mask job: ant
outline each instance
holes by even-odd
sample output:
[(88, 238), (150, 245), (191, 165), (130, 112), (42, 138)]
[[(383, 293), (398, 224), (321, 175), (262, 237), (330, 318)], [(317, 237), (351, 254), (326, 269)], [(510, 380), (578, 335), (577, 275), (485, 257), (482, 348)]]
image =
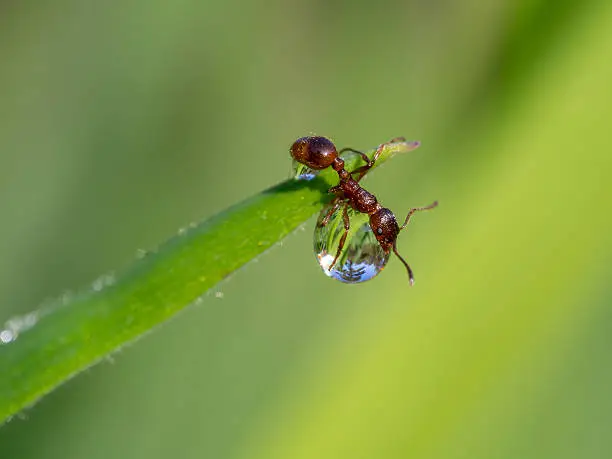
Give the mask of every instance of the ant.
[[(385, 147), (393, 143), (406, 141), (403, 137), (395, 138), (388, 142), (379, 145), (371, 160), (365, 153), (351, 148), (344, 148), (338, 151), (332, 141), (324, 137), (318, 136), (301, 137), (293, 143), (290, 151), (293, 158), (300, 163), (314, 170), (322, 170), (331, 166), (337, 173), (339, 178), (339, 183), (328, 190), (336, 196), (330, 204), (330, 209), (321, 221), (320, 226), (326, 226), (335, 212), (342, 206), (342, 217), (345, 230), (340, 240), (335, 258), (328, 269), (332, 269), (336, 263), (343, 249), (350, 227), (348, 209), (349, 205), (357, 212), (369, 215), (369, 223), (377, 240), (386, 255), (392, 250), (404, 265), (408, 273), (410, 285), (414, 285), (414, 278), (412, 270), (408, 264), (397, 251), (397, 237), (400, 231), (406, 227), (413, 214), (420, 211), (434, 209), (438, 204), (437, 200), (427, 206), (410, 209), (402, 226), (399, 226), (392, 211), (381, 206), (375, 196), (360, 186), (359, 182), (373, 166)], [(345, 152), (351, 152), (360, 155), (366, 164), (349, 173), (344, 167), (345, 162), (339, 155)]]

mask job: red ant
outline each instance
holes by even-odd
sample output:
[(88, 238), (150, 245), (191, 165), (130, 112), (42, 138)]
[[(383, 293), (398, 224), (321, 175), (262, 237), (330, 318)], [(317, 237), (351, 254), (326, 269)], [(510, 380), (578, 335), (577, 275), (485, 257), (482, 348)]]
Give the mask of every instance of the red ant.
[[(320, 226), (326, 226), (335, 212), (343, 205), (342, 216), (345, 230), (340, 240), (335, 258), (328, 269), (331, 270), (336, 263), (343, 249), (350, 227), (350, 221), (348, 211), (349, 204), (356, 212), (368, 214), (370, 226), (384, 253), (388, 255), (391, 249), (407, 269), (410, 285), (414, 284), (414, 278), (412, 270), (408, 264), (397, 251), (397, 237), (400, 231), (406, 227), (412, 215), (417, 212), (432, 209), (438, 205), (437, 200), (428, 206), (413, 208), (409, 211), (402, 226), (399, 226), (393, 212), (379, 204), (376, 197), (360, 186), (359, 182), (374, 165), (376, 161), (387, 145), (397, 142), (405, 142), (404, 138), (396, 138), (386, 143), (379, 145), (371, 160), (365, 153), (351, 148), (344, 148), (338, 151), (333, 143), (329, 139), (319, 136), (302, 137), (295, 141), (290, 150), (293, 158), (300, 163), (314, 170), (323, 170), (330, 166), (337, 172), (339, 179), (338, 185), (331, 187), (328, 192), (335, 194), (336, 198), (331, 202), (329, 210), (321, 221)], [(339, 155), (344, 152), (352, 152), (359, 155), (367, 163), (351, 172), (344, 169), (345, 162)]]

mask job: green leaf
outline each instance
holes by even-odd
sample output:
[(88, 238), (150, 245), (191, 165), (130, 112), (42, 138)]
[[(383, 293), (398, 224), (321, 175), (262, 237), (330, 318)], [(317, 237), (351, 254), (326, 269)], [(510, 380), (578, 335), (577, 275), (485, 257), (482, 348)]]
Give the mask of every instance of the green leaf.
[[(0, 335), (0, 422), (35, 402), (63, 382), (159, 324), (198, 299), (220, 281), (277, 243), (303, 223), (333, 198), (326, 190), (338, 181), (333, 170), (325, 170), (312, 180), (288, 180), (258, 194), (194, 226), (184, 229), (153, 252), (147, 253), (129, 268), (116, 275), (104, 275), (92, 283), (91, 287), (68, 297), (61, 298), (25, 316), (9, 320)], [(395, 142), (386, 147), (377, 162), (376, 167), (396, 154), (414, 149), (419, 144), (412, 142)], [(361, 159), (352, 156), (346, 159), (346, 169), (353, 170)]]

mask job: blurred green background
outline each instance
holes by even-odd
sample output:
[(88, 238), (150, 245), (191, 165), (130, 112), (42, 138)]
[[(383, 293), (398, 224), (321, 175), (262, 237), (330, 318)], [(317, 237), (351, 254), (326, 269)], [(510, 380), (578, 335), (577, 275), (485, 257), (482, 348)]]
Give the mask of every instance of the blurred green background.
[(5, 0), (0, 11), (0, 321), (32, 309), (46, 299), (87, 284), (99, 274), (129, 264), (138, 249), (152, 248), (191, 221), (200, 220), (289, 176), (288, 148), (295, 138), (312, 133), (331, 136), (338, 145), (366, 149), (398, 135), (423, 141), (423, 148), (389, 163), (369, 177), (367, 187), (398, 214), (438, 198), (440, 208), (417, 216), (399, 240), (400, 250), (416, 270), (416, 286), (409, 289), (403, 266), (394, 258), (377, 280), (351, 287), (324, 277), (312, 255), (313, 220), (284, 243), (241, 270), (198, 307), (191, 308), (109, 360), (81, 374), (0, 429), (0, 457), (5, 458), (490, 458), (603, 458), (612, 455), (612, 309), (612, 192), (610, 142), (612, 107), (612, 3), (606, 0), (564, 1), (423, 1), (387, 2), (92, 1), (72, 0), (25, 2)]

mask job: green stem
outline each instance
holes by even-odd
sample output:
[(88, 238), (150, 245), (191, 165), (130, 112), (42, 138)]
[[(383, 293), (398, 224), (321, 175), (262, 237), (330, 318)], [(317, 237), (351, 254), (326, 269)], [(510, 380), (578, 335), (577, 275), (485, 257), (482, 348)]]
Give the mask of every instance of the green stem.
[[(289, 180), (262, 192), (180, 233), (159, 247), (157, 251), (147, 254), (119, 274), (103, 276), (94, 282), (91, 287), (67, 298), (61, 298), (23, 317), (9, 320), (0, 335), (0, 422), (30, 405), (71, 377), (156, 326), (199, 298), (220, 281), (288, 235), (331, 200), (327, 190), (338, 180), (329, 169), (310, 181)], [(416, 147), (415, 143), (399, 142), (388, 145), (376, 165), (382, 163), (397, 153), (409, 151)], [(346, 169), (354, 169), (360, 159), (349, 157)]]

